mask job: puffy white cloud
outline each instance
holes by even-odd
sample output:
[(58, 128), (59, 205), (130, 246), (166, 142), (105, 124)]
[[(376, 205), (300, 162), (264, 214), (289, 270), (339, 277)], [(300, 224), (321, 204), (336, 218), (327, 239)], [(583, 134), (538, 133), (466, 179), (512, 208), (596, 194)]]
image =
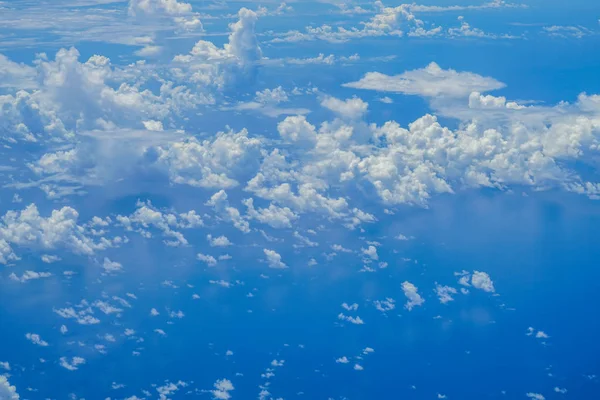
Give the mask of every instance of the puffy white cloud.
[(526, 397), (527, 397), (531, 399), (538, 400), (545, 400), (545, 396), (542, 395), (542, 394), (530, 392), (528, 393), (526, 393)]
[(108, 258), (105, 257), (103, 261), (103, 268), (107, 273), (116, 272), (122, 270), (122, 266), (123, 265), (118, 262), (112, 261)]
[(34, 280), (51, 277), (53, 275), (49, 272), (39, 272), (26, 270), (20, 277), (13, 273), (9, 274), (10, 279), (23, 283), (28, 281), (30, 280)]
[(0, 54), (0, 88), (31, 89), (37, 87), (36, 76), (36, 72), (34, 68), (22, 63), (17, 63), (12, 61), (2, 54)]
[(29, 341), (36, 345), (40, 346), (45, 347), (49, 345), (45, 340), (41, 339), (40, 335), (33, 333), (27, 333), (25, 336)]
[(259, 103), (264, 104), (277, 104), (283, 102), (287, 102), (289, 99), (287, 94), (285, 90), (280, 86), (273, 89), (265, 89), (262, 91), (256, 92), (255, 100)]
[(45, 263), (51, 264), (52, 263), (57, 262), (61, 260), (61, 258), (55, 255), (50, 255), (44, 254), (43, 256), (42, 254), (41, 260)]
[(373, 260), (378, 260), (379, 258), (377, 251), (377, 248), (374, 246), (370, 246), (366, 249), (361, 249), (362, 254), (367, 257), (368, 257)]
[(414, 3), (408, 6), (411, 11), (415, 12), (436, 13), (449, 12), (473, 10), (498, 9), (503, 8), (524, 8), (529, 7), (524, 4), (508, 3), (504, 0), (492, 0), (486, 3), (471, 5), (452, 5), (438, 6), (422, 5)]
[(486, 292), (496, 292), (492, 281), (487, 273), (478, 271), (474, 271), (471, 277), (471, 284), (476, 288), (482, 290)]
[(455, 288), (448, 286), (443, 286), (436, 283), (435, 291), (441, 303), (445, 304), (455, 299), (451, 295), (457, 294), (457, 290)]
[(416, 306), (421, 306), (425, 301), (418, 293), (418, 288), (410, 282), (406, 281), (402, 283), (402, 289), (404, 293), (408, 300), (405, 304), (405, 308), (410, 311)]
[(352, 88), (391, 92), (430, 97), (446, 96), (451, 97), (467, 97), (473, 92), (484, 92), (504, 88), (504, 84), (491, 77), (486, 77), (469, 72), (460, 72), (450, 69), (443, 69), (433, 61), (425, 68), (405, 72), (399, 75), (391, 76), (375, 72), (368, 73), (359, 81), (344, 84), (343, 86)]
[(597, 35), (597, 31), (592, 30), (583, 26), (567, 26), (554, 25), (550, 26), (543, 27), (543, 32), (550, 36), (564, 39), (568, 38), (572, 38), (581, 39), (588, 36)]
[(11, 385), (6, 376), (0, 374), (0, 399), (5, 400), (19, 400), (20, 397), (16, 390), (16, 387)]
[(213, 256), (200, 253), (197, 254), (197, 259), (205, 263), (210, 267), (217, 265), (217, 261)]
[(52, 309), (55, 313), (63, 318), (70, 319), (75, 319), (78, 324), (85, 325), (94, 325), (100, 323), (99, 319), (93, 316), (94, 312), (87, 302), (81, 302), (83, 303), (76, 307), (80, 310), (78, 311), (74, 309), (76, 308), (70, 307), (59, 309)]
[(28, 248), (48, 250), (61, 248), (69, 250), (77, 254), (92, 255), (95, 251), (114, 246), (114, 243), (107, 239), (96, 242), (85, 234), (85, 229), (76, 223), (79, 217), (78, 212), (73, 208), (66, 206), (58, 210), (53, 210), (50, 216), (46, 218), (41, 216), (35, 204), (31, 204), (21, 211), (8, 211), (0, 220), (0, 263), (6, 263), (10, 260), (14, 260), (18, 258), (10, 245)]
[(174, 58), (175, 67), (180, 74), (182, 79), (202, 87), (214, 87), (222, 88), (236, 83), (239, 79), (252, 74), (257, 64), (262, 58), (262, 52), (255, 33), (255, 26), (259, 16), (253, 11), (243, 8), (238, 11), (238, 21), (229, 25), (231, 33), (226, 44), (220, 49), (210, 41), (201, 40), (196, 43), (188, 55), (179, 55)]
[(309, 123), (304, 116), (291, 116), (286, 118), (278, 124), (277, 129), (281, 138), (287, 142), (310, 146), (315, 145), (317, 132), (316, 134), (315, 126)]
[(75, 356), (76, 357), (72, 357), (70, 361), (69, 361), (67, 357), (61, 357), (59, 360), (59, 365), (68, 370), (73, 371), (78, 370), (79, 366), (85, 364), (86, 360), (85, 359), (81, 357)]
[(271, 203), (270, 203), (268, 208), (260, 208), (256, 209), (254, 206), (254, 200), (251, 198), (243, 200), (243, 204), (247, 207), (247, 215), (251, 218), (275, 228), (288, 228), (292, 226), (292, 222), (298, 218), (297, 214), (287, 207), (279, 207)]
[(193, 13), (191, 4), (174, 0), (129, 0), (129, 5), (128, 12), (130, 16), (135, 17), (139, 20), (143, 20), (148, 18), (165, 16), (171, 18), (177, 25), (186, 30), (191, 30), (203, 27), (197, 13)]
[(177, 141), (157, 149), (158, 155), (157, 165), (163, 166), (170, 176), (173, 182), (197, 187), (225, 189), (235, 187), (240, 183), (235, 178), (243, 177), (248, 171), (257, 167), (262, 143), (260, 139), (248, 137), (248, 131), (244, 129), (237, 133), (232, 131), (224, 132), (219, 132), (216, 136), (209, 140), (200, 141), (194, 138), (190, 138), (184, 141)]
[(222, 379), (216, 381), (213, 385), (215, 389), (211, 391), (214, 399), (223, 400), (228, 400), (233, 396), (229, 393), (235, 389), (231, 381), (227, 379)]
[(348, 316), (342, 313), (338, 314), (338, 319), (344, 321), (348, 322), (355, 325), (363, 325), (364, 323), (364, 321), (358, 316), (354, 317), (352, 316)]
[(287, 268), (286, 264), (282, 262), (282, 259), (280, 254), (273, 250), (267, 249), (263, 249), (263, 251), (266, 257), (266, 260), (270, 268), (281, 269)]
[(228, 197), (225, 191), (221, 190), (213, 195), (205, 205), (212, 206), (221, 218), (233, 224), (236, 228), (245, 233), (250, 232), (249, 222), (243, 218), (238, 209), (229, 205)]
[(214, 237), (210, 234), (207, 235), (207, 240), (208, 240), (211, 247), (226, 247), (232, 245), (232, 244), (227, 237), (223, 235), (218, 237)]
[(356, 97), (344, 100), (341, 100), (331, 96), (324, 99), (321, 103), (322, 106), (332, 111), (340, 116), (351, 120), (356, 119), (361, 119), (367, 112), (368, 104), (361, 99)]
[(402, 36), (407, 32), (425, 32), (424, 22), (416, 17), (410, 10), (410, 5), (405, 4), (395, 7), (386, 7), (379, 1), (374, 4), (378, 7), (378, 12), (368, 20), (361, 23), (363, 27), (350, 27), (352, 28), (339, 27), (335, 28), (329, 25), (323, 25), (319, 27), (307, 26), (304, 32), (294, 30), (279, 34), (271, 41), (275, 43), (282, 42), (295, 42), (315, 40), (321, 40), (336, 43), (341, 43), (354, 39), (369, 37), (392, 36)]
[(185, 86), (175, 86), (169, 81), (163, 80), (158, 95), (148, 89), (140, 90), (140, 72), (144, 68), (143, 64), (128, 66), (125, 70), (114, 67), (106, 56), (94, 55), (85, 62), (79, 62), (80, 53), (76, 48), (58, 50), (53, 61), (43, 56), (38, 57), (35, 79), (39, 82), (38, 89), (30, 93), (22, 90), (12, 95), (0, 96), (0, 131), (15, 140), (37, 141), (52, 138), (73, 141), (75, 133), (90, 130), (110, 130), (118, 127), (138, 128), (143, 125), (140, 121), (146, 120), (162, 121), (177, 112), (214, 101), (204, 93), (193, 93)]
[(152, 227), (162, 232), (163, 236), (169, 238), (164, 242), (170, 246), (188, 245), (188, 241), (180, 231), (174, 229), (189, 229), (203, 226), (204, 223), (201, 217), (193, 210), (183, 213), (164, 212), (154, 207), (150, 201), (144, 202), (138, 200), (136, 204), (136, 211), (128, 216), (117, 215), (116, 220), (127, 230), (132, 231), (136, 231), (147, 237), (151, 235), (148, 229)]
[(373, 302), (377, 310), (383, 312), (387, 312), (395, 309), (395, 300), (391, 298), (387, 298), (384, 300), (376, 300)]

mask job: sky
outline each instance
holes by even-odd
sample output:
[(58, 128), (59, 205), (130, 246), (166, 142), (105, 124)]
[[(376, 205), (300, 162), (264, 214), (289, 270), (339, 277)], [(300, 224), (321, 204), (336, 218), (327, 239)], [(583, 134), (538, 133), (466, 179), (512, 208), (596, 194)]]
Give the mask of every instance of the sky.
[(600, 300), (600, 83), (600, 3), (592, 0), (425, 0), (412, 3), (348, 0), (259, 1), (179, 0), (3, 0), (0, 11), (0, 400), (256, 399), (260, 400), (487, 399), (597, 399), (600, 395), (600, 322), (596, 316)]

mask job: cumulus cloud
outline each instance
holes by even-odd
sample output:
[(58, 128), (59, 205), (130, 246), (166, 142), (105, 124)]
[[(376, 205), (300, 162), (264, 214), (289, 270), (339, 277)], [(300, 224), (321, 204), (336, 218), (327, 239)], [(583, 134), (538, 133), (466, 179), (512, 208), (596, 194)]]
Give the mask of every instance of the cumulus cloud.
[(172, 247), (188, 245), (188, 241), (179, 230), (182, 229), (188, 229), (200, 227), (204, 225), (202, 218), (193, 210), (183, 213), (164, 212), (154, 207), (150, 201), (144, 202), (138, 200), (136, 204), (136, 210), (130, 216), (117, 215), (116, 220), (121, 225), (128, 231), (135, 231), (146, 237), (151, 237), (150, 227), (159, 230), (166, 239), (164, 243)]
[(169, 81), (163, 81), (158, 94), (148, 89), (141, 90), (136, 81), (144, 64), (130, 66), (124, 69), (118, 69), (112, 65), (109, 58), (95, 54), (84, 62), (79, 62), (80, 54), (76, 48), (63, 49), (56, 53), (54, 60), (50, 60), (44, 55), (38, 56), (35, 80), (39, 82), (37, 90), (30, 92), (21, 90), (13, 95), (0, 96), (0, 132), (16, 140), (37, 141), (50, 139), (73, 140), (76, 133), (89, 130), (107, 130), (121, 128), (138, 128), (142, 126), (140, 120), (151, 120), (161, 121), (174, 113), (197, 105), (210, 103), (212, 99), (203, 93), (193, 93), (184, 86), (175, 86)]
[(243, 204), (247, 207), (247, 215), (251, 218), (275, 228), (288, 228), (292, 226), (292, 222), (298, 218), (297, 214), (287, 207), (278, 207), (271, 202), (267, 208), (255, 208), (253, 198), (243, 200)]
[(129, 5), (128, 12), (130, 16), (134, 17), (139, 21), (145, 21), (146, 18), (155, 18), (166, 17), (170, 18), (180, 27), (186, 30), (198, 29), (202, 27), (201, 22), (197, 13), (193, 13), (191, 4), (174, 0), (129, 0)]
[(266, 260), (270, 268), (278, 269), (282, 269), (287, 268), (286, 264), (282, 262), (282, 259), (280, 254), (273, 250), (267, 249), (263, 249), (263, 251), (266, 257)]
[(25, 89), (33, 89), (37, 87), (37, 83), (36, 78), (37, 74), (35, 68), (29, 66), (25, 64), (13, 62), (9, 58), (2, 54), (0, 54), (0, 88), (14, 88), (22, 90)]
[(410, 10), (410, 5), (405, 4), (395, 7), (386, 7), (379, 1), (375, 4), (379, 10), (368, 20), (362, 22), (360, 27), (335, 27), (325, 24), (317, 27), (309, 26), (303, 31), (294, 30), (279, 34), (272, 40), (273, 43), (288, 42), (295, 42), (321, 40), (333, 43), (342, 43), (354, 39), (369, 37), (394, 36), (399, 37), (411, 32), (428, 32), (423, 21), (417, 18)]
[(492, 281), (490, 277), (487, 273), (478, 271), (474, 271), (471, 277), (471, 284), (476, 288), (482, 290), (486, 292), (496, 292)]
[(213, 256), (200, 253), (197, 254), (197, 259), (205, 263), (210, 267), (217, 265), (217, 261)]
[(49, 345), (45, 340), (41, 339), (40, 335), (33, 333), (27, 333), (25, 336), (29, 341), (36, 345), (40, 346), (45, 347)]
[(81, 357), (75, 356), (76, 357), (72, 357), (70, 361), (67, 357), (61, 357), (59, 360), (59, 365), (66, 369), (70, 371), (74, 371), (79, 369), (79, 366), (85, 364), (86, 360), (85, 359)]
[(210, 234), (207, 234), (207, 239), (211, 247), (226, 247), (232, 245), (232, 244), (227, 237), (223, 235), (218, 237), (214, 237)]
[(448, 286), (443, 286), (436, 283), (435, 291), (439, 299), (440, 303), (445, 304), (449, 302), (454, 301), (453, 294), (457, 294), (457, 290), (455, 288)]
[(112, 241), (107, 239), (97, 242), (85, 234), (85, 229), (77, 223), (80, 214), (73, 208), (66, 206), (60, 209), (52, 211), (50, 216), (46, 217), (41, 216), (36, 205), (32, 204), (20, 211), (8, 211), (0, 220), (0, 263), (4, 264), (12, 260), (19, 259), (11, 246), (15, 246), (34, 249), (47, 250), (63, 248), (71, 251), (76, 254), (91, 255), (96, 251), (115, 246), (118, 242)]
[(361, 119), (366, 113), (368, 108), (368, 104), (359, 98), (355, 97), (351, 98), (352, 99), (341, 100), (334, 97), (326, 97), (321, 103), (322, 106), (332, 111), (338, 115), (343, 118), (354, 119)]
[(231, 381), (227, 379), (222, 379), (216, 381), (213, 385), (215, 389), (211, 391), (214, 399), (223, 400), (227, 400), (232, 398), (231, 394), (229, 393), (235, 389)]
[(0, 374), (0, 399), (7, 400), (19, 400), (20, 397), (16, 390), (16, 387), (11, 385), (6, 376)]
[(238, 13), (238, 21), (229, 24), (230, 32), (227, 43), (221, 48), (206, 40), (201, 40), (196, 43), (188, 55), (177, 55), (173, 60), (182, 78), (201, 87), (212, 86), (220, 88), (231, 86), (239, 80), (252, 75), (258, 63), (262, 58), (262, 52), (255, 31), (255, 27), (258, 17), (256, 13), (246, 8), (241, 8)]
[(9, 278), (15, 281), (23, 283), (28, 282), (26, 281), (41, 279), (50, 277), (53, 275), (49, 272), (39, 272), (26, 270), (20, 277), (14, 273), (9, 274)]
[(405, 304), (405, 308), (410, 311), (416, 306), (421, 306), (425, 301), (418, 293), (418, 288), (410, 282), (406, 281), (402, 283), (402, 289), (404, 293), (408, 300)]
[(250, 232), (250, 226), (248, 222), (241, 214), (237, 208), (230, 206), (226, 192), (222, 190), (213, 195), (206, 203), (206, 205), (211, 206), (221, 218), (233, 224), (236, 228), (245, 233)]
[(405, 72), (399, 75), (391, 76), (375, 72), (368, 73), (358, 81), (342, 85), (350, 88), (372, 90), (383, 92), (390, 92), (429, 97), (447, 96), (452, 97), (467, 97), (473, 92), (485, 92), (502, 88), (506, 85), (490, 77), (486, 77), (470, 72), (458, 72), (452, 69), (443, 69), (433, 61), (425, 68)]

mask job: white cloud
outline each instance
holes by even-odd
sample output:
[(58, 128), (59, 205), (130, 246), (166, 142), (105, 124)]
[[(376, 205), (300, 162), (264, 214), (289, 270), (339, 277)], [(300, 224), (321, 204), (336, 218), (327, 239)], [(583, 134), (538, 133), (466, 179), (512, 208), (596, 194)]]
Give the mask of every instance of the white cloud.
[(248, 222), (240, 213), (238, 209), (229, 205), (228, 196), (224, 190), (221, 190), (214, 194), (205, 205), (212, 206), (217, 213), (225, 220), (232, 223), (236, 228), (245, 233), (250, 232), (250, 226)]
[(567, 26), (553, 25), (549, 26), (543, 27), (543, 32), (552, 37), (560, 38), (565, 39), (570, 38), (581, 39), (588, 36), (598, 35), (599, 33), (583, 26)]
[(194, 138), (189, 138), (184, 141), (180, 141), (158, 148), (158, 157), (157, 164), (164, 167), (174, 183), (190, 185), (196, 187), (225, 189), (232, 188), (238, 185), (237, 176), (242, 177), (256, 167), (257, 161), (260, 157), (260, 148), (262, 143), (260, 139), (248, 137), (248, 131), (244, 129), (237, 133), (232, 131), (220, 132), (210, 140), (200, 141)]
[(263, 249), (263, 251), (266, 257), (267, 262), (270, 268), (281, 269), (287, 268), (286, 264), (282, 262), (281, 257), (281, 255), (273, 250), (267, 249)]
[(55, 255), (49, 255), (45, 254), (41, 256), (41, 260), (45, 263), (47, 263), (49, 264), (57, 262), (61, 260), (61, 258)]
[(405, 308), (410, 311), (416, 306), (421, 306), (425, 301), (418, 293), (418, 288), (410, 282), (406, 281), (402, 283), (402, 289), (404, 293), (408, 300), (405, 305)]
[(49, 272), (40, 272), (26, 270), (19, 278), (14, 272), (9, 275), (10, 279), (23, 283), (28, 281), (30, 280), (34, 280), (51, 277), (53, 275)]
[(21, 211), (9, 211), (0, 219), (0, 263), (6, 263), (10, 260), (16, 260), (17, 256), (12, 249), (11, 245), (27, 248), (49, 250), (64, 248), (77, 254), (92, 255), (95, 251), (114, 246), (112, 242), (108, 240), (97, 242), (85, 235), (83, 227), (77, 224), (79, 213), (74, 209), (67, 206), (57, 210), (53, 210), (50, 216), (46, 218), (41, 216), (36, 205), (32, 204)]
[(395, 7), (385, 7), (381, 2), (377, 2), (378, 12), (368, 20), (361, 23), (362, 27), (353, 27), (349, 28), (341, 27), (333, 27), (329, 25), (322, 25), (318, 27), (309, 26), (305, 28), (304, 32), (297, 30), (288, 31), (282, 34), (278, 34), (271, 42), (275, 43), (286, 42), (296, 42), (318, 40), (327, 41), (333, 43), (342, 43), (352, 39), (371, 37), (392, 36), (401, 37), (407, 32), (420, 31), (425, 31), (423, 21), (415, 17), (411, 11), (410, 6), (405, 4)]
[(21, 90), (37, 88), (36, 76), (36, 72), (34, 68), (24, 64), (14, 62), (2, 54), (0, 54), (0, 88), (17, 88)]
[(186, 30), (190, 30), (197, 29), (202, 27), (201, 22), (197, 13), (193, 13), (191, 4), (174, 0), (129, 0), (129, 7), (128, 11), (129, 15), (143, 21), (148, 18), (165, 16), (171, 18), (177, 25)]
[(45, 347), (49, 345), (48, 342), (47, 342), (42, 339), (41, 339), (40, 335), (32, 333), (27, 333), (25, 336), (26, 338), (34, 344), (40, 346)]
[(223, 400), (227, 400), (231, 398), (230, 392), (234, 390), (234, 387), (231, 381), (227, 379), (222, 379), (216, 381), (213, 385), (215, 389), (211, 391), (214, 399)]
[(384, 300), (376, 300), (373, 302), (377, 310), (385, 313), (386, 312), (390, 311), (395, 309), (395, 300), (391, 298), (387, 298)]
[(332, 111), (341, 117), (352, 120), (357, 119), (361, 119), (367, 112), (368, 104), (361, 99), (356, 97), (344, 100), (341, 100), (331, 96), (325, 98), (321, 103), (322, 106)]
[(478, 271), (474, 271), (471, 278), (471, 284), (476, 288), (482, 290), (486, 292), (496, 292), (492, 281), (487, 273)]
[(364, 321), (358, 316), (355, 317), (351, 316), (343, 315), (345, 314), (341, 313), (338, 315), (338, 319), (344, 321), (348, 322), (355, 325), (363, 325), (364, 323)]
[(292, 224), (299, 216), (287, 207), (279, 207), (271, 203), (270, 203), (268, 208), (260, 208), (256, 209), (254, 206), (254, 200), (251, 198), (243, 200), (243, 204), (247, 207), (247, 215), (251, 218), (277, 229), (280, 228), (290, 228)]
[(484, 92), (504, 88), (504, 84), (490, 77), (486, 77), (469, 72), (460, 72), (450, 69), (445, 70), (433, 61), (425, 68), (405, 72), (399, 75), (391, 76), (375, 72), (367, 73), (361, 80), (343, 85), (352, 88), (390, 92), (429, 97), (447, 96), (452, 97), (467, 97), (473, 92)]
[(127, 231), (136, 231), (146, 237), (151, 235), (148, 230), (151, 227), (159, 230), (168, 239), (164, 242), (170, 246), (184, 246), (189, 244), (184, 235), (176, 229), (190, 229), (200, 227), (204, 225), (202, 218), (193, 210), (183, 213), (164, 212), (154, 207), (150, 201), (145, 202), (137, 201), (135, 212), (128, 216), (117, 215), (116, 219)]
[(265, 89), (261, 91), (256, 92), (255, 100), (259, 103), (264, 104), (278, 104), (282, 102), (287, 102), (289, 99), (287, 94), (285, 90), (280, 86), (273, 89)]
[(530, 392), (528, 393), (526, 393), (526, 397), (536, 400), (545, 400), (545, 397), (541, 394)]
[(455, 299), (451, 295), (457, 294), (457, 290), (455, 288), (448, 286), (443, 286), (436, 283), (435, 291), (441, 303), (445, 304)]
[(205, 263), (210, 267), (216, 266), (217, 265), (217, 261), (213, 256), (200, 253), (197, 254), (197, 259)]
[(67, 357), (61, 357), (59, 360), (59, 365), (68, 370), (73, 371), (78, 370), (79, 366), (85, 364), (86, 360), (85, 359), (81, 357), (75, 356), (76, 357), (72, 357), (70, 363)]
[(361, 251), (363, 255), (368, 257), (373, 260), (378, 260), (379, 258), (378, 254), (377, 253), (377, 248), (374, 246), (370, 246), (366, 249), (361, 249)]
[(316, 141), (316, 135), (315, 126), (309, 123), (304, 116), (291, 116), (286, 118), (278, 124), (277, 129), (281, 138), (290, 143), (296, 143), (302, 145), (312, 146)]
[(232, 244), (227, 237), (223, 235), (218, 237), (214, 237), (210, 234), (207, 234), (207, 239), (211, 247), (226, 247), (232, 245)]
[(116, 272), (122, 270), (122, 264), (118, 263), (119, 262), (111, 261), (110, 259), (105, 257), (103, 263), (103, 268), (107, 273)]
[(228, 42), (224, 44), (223, 48), (219, 48), (211, 42), (203, 40), (198, 41), (188, 55), (179, 55), (174, 58), (175, 65), (181, 73), (181, 79), (195, 84), (201, 87), (216, 87), (221, 88), (235, 84), (237, 80), (249, 75), (253, 72), (256, 65), (262, 58), (262, 52), (255, 33), (255, 25), (259, 16), (253, 11), (243, 8), (238, 11), (238, 21), (229, 25), (230, 31)]
[(6, 376), (0, 374), (0, 399), (5, 400), (19, 400), (20, 397), (16, 390), (16, 387), (11, 385)]

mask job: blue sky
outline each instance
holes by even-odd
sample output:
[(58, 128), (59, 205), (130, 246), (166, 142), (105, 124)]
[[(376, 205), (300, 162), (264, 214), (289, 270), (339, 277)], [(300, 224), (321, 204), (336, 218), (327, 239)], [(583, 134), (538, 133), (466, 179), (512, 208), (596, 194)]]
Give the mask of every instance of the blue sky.
[(599, 5), (590, 0), (558, 1), (525, 0), (396, 2), (332, 1), (93, 0), (0, 0), (0, 400), (31, 399), (351, 399), (594, 399), (598, 397), (598, 332), (600, 233), (598, 152), (600, 148)]

